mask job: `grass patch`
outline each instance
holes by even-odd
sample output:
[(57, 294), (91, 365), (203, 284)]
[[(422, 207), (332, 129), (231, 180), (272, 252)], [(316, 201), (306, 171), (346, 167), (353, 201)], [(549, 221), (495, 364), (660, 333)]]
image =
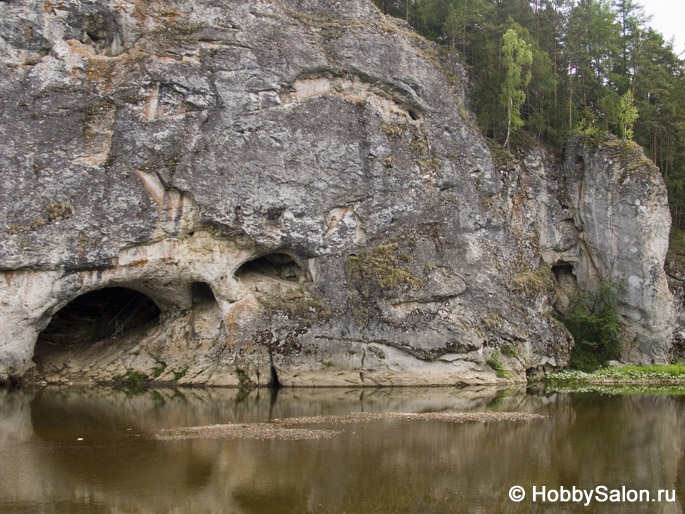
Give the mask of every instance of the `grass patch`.
[(153, 368), (152, 373), (153, 378), (157, 378), (165, 371), (166, 367), (167, 366), (165, 362), (161, 361), (159, 361), (157, 365)]
[(184, 368), (179, 371), (173, 371), (174, 376), (174, 380), (176, 380), (176, 381), (182, 378), (186, 375), (188, 368), (188, 366), (185, 366)]
[(492, 353), (486, 360), (486, 364), (494, 370), (497, 377), (500, 378), (511, 378), (511, 373), (504, 368), (503, 358), (499, 350)]
[(529, 296), (533, 296), (550, 290), (553, 286), (552, 274), (551, 269), (546, 263), (542, 263), (537, 270), (528, 269), (517, 274), (513, 279), (513, 283), (516, 288), (523, 291)]
[(503, 345), (501, 348), (502, 353), (507, 356), (510, 357), (514, 358), (518, 358), (518, 354), (515, 348), (512, 347), (508, 345)]
[[(565, 370), (545, 376), (545, 384), (550, 388), (558, 392), (608, 391), (626, 394), (643, 394), (663, 390), (665, 394), (685, 394), (685, 363), (665, 365), (659, 364), (641, 366), (631, 365), (619, 367), (604, 367), (589, 373), (576, 370)], [(682, 384), (683, 387), (673, 388), (672, 384)], [(663, 387), (653, 387), (662, 383)]]
[(380, 130), (388, 136), (394, 138), (399, 139), (404, 134), (405, 128), (404, 126), (400, 125), (387, 123), (382, 121), (380, 125)]
[(676, 364), (662, 365), (657, 364), (642, 366), (631, 365), (620, 367), (615, 367), (603, 368), (594, 373), (599, 377), (611, 379), (627, 379), (632, 380), (636, 379), (661, 380), (669, 380), (678, 379), (685, 380), (685, 364), (681, 363)]
[(129, 370), (124, 374), (114, 378), (114, 384), (115, 388), (122, 390), (126, 393), (127, 396), (132, 396), (146, 392), (148, 390), (149, 382), (149, 378), (144, 374), (131, 370)]
[(346, 263), (346, 272), (349, 276), (358, 272), (365, 278), (371, 278), (383, 289), (387, 290), (402, 289), (408, 289), (422, 286), (424, 281), (414, 276), (412, 272), (402, 267), (403, 264), (412, 262), (413, 258), (408, 254), (398, 252), (398, 244), (395, 240), (388, 243), (383, 244), (363, 253), (356, 262), (354, 257), (349, 257)]
[(442, 166), (441, 161), (435, 157), (427, 160), (419, 159), (416, 161), (419, 168), (423, 174), (433, 174), (440, 170)]
[(281, 312), (298, 319), (306, 326), (311, 326), (322, 320), (330, 319), (333, 314), (333, 309), (324, 301), (320, 298), (309, 294), (301, 288), (297, 288), (286, 292), (281, 295), (268, 294), (261, 297), (261, 302), (265, 308), (273, 312)]

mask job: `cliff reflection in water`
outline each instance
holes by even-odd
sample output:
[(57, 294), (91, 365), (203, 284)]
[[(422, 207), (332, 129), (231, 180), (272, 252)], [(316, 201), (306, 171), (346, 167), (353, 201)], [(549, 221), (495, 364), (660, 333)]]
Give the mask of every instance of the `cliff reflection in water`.
[[(1, 512), (276, 513), (571, 512), (626, 512), (627, 505), (593, 504), (589, 509), (579, 505), (512, 503), (506, 494), (512, 485), (592, 488), (598, 486), (677, 490), (675, 503), (631, 505), (630, 512), (682, 513), (685, 477), (684, 445), (685, 396), (527, 395), (522, 391), (503, 391), (489, 388), (431, 389), (324, 390), (282, 390), (276, 399), (264, 390), (244, 395), (235, 390), (152, 390), (133, 396), (110, 390), (45, 389), (36, 391), (0, 391), (0, 458), (7, 468), (0, 483)], [(153, 438), (163, 428), (224, 423), (264, 422), (276, 418), (370, 412), (443, 412), (502, 410), (533, 412), (548, 416), (540, 421), (453, 424), (434, 421), (383, 420), (331, 427), (342, 432), (331, 439), (298, 441), (264, 440), (200, 440), (160, 441)]]

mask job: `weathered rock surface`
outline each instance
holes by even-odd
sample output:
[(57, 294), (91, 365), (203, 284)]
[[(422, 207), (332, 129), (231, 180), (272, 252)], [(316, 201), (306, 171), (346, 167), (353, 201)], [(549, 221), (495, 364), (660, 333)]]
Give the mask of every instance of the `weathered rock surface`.
[[(434, 48), (364, 0), (203, 1), (173, 2), (108, 0), (43, 3), (18, 0), (0, 3), (0, 84), (4, 93), (0, 114), (2, 184), (0, 188), (0, 377), (27, 375), (37, 380), (111, 380), (126, 374), (167, 381), (221, 385), (265, 384), (274, 368), (285, 385), (392, 385), (503, 382), (507, 376), (524, 379), (525, 373), (566, 364), (572, 340), (551, 314), (570, 284), (584, 290), (607, 278), (627, 278), (621, 305), (632, 343), (625, 357), (637, 361), (665, 361), (673, 315), (662, 269), (669, 222), (665, 192), (658, 173), (645, 164), (633, 170), (604, 150), (571, 145), (565, 164), (552, 164), (541, 149), (498, 167), (464, 106), (465, 74), (457, 64), (439, 64)], [(91, 345), (66, 345), (33, 360), (36, 341), (58, 311), (81, 295), (115, 285), (147, 294), (162, 312), (157, 321)], [(195, 296), (198, 285), (212, 288)]]
[(595, 291), (603, 284), (611, 284), (616, 296), (617, 311), (623, 322), (621, 359), (626, 362), (645, 364), (669, 361), (675, 314), (673, 301), (664, 270), (671, 221), (667, 203), (667, 194), (659, 171), (636, 144), (610, 140), (598, 145), (585, 145), (578, 139), (569, 142), (563, 166), (548, 169), (546, 182), (554, 191), (555, 202), (549, 203), (549, 196), (542, 202), (548, 222), (541, 226), (540, 251), (545, 261), (551, 265), (557, 282), (556, 294), (557, 308), (564, 309), (569, 294), (579, 291)]

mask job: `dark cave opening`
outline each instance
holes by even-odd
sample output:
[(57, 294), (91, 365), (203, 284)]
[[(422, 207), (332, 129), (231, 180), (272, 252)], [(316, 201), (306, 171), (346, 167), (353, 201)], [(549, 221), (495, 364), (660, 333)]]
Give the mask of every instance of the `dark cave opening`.
[(573, 265), (569, 263), (560, 262), (552, 266), (551, 269), (554, 275), (556, 281), (560, 283), (565, 281), (571, 278), (575, 283), (575, 276), (573, 270)]
[(236, 271), (235, 276), (240, 279), (249, 278), (250, 275), (254, 276), (257, 275), (280, 279), (295, 282), (300, 282), (305, 279), (305, 275), (304, 271), (290, 255), (282, 253), (275, 253), (261, 256), (246, 262)]
[(84, 294), (76, 298), (54, 314), (49, 324), (38, 336), (34, 353), (34, 361), (39, 362), (42, 356), (81, 345), (88, 345), (106, 338), (113, 338), (146, 325), (159, 317), (161, 311), (151, 298), (140, 292), (124, 287), (108, 287)]
[(191, 286), (192, 303), (195, 305), (202, 303), (209, 302), (216, 302), (215, 296), (211, 287), (208, 283), (204, 282), (193, 282)]

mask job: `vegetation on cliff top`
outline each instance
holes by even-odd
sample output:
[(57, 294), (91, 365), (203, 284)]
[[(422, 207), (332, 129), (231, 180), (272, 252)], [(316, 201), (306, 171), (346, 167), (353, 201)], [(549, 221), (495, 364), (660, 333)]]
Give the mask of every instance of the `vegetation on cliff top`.
[[(612, 132), (626, 139), (632, 136), (661, 171), (668, 187), (670, 204), (676, 226), (685, 225), (685, 81), (685, 63), (661, 34), (649, 27), (649, 19), (635, 0), (514, 0), (505, 2), (494, 0), (372, 0), (383, 12), (406, 20), (422, 35), (438, 43), (447, 52), (456, 51), (466, 63), (474, 84), (471, 101), (484, 135), (504, 144), (510, 127), (516, 124), (513, 116), (520, 113), (523, 130), (511, 135), (513, 145), (525, 145), (532, 137), (560, 150), (571, 134)], [(511, 102), (501, 102), (503, 88), (510, 79), (511, 68), (507, 63), (506, 41), (503, 37), (506, 33), (515, 34), (518, 42), (530, 49), (533, 60), (522, 62), (518, 90), (526, 94), (518, 113), (510, 112)]]

